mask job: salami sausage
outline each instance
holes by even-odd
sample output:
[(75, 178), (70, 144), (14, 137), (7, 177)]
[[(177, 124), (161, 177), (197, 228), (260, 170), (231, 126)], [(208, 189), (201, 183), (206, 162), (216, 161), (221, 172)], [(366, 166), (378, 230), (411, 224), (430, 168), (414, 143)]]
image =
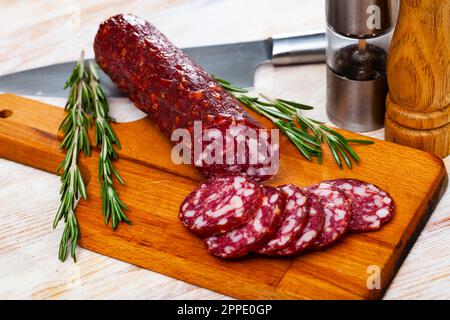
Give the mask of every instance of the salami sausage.
[(238, 258), (248, 253), (271, 237), (276, 231), (282, 218), (285, 202), (285, 197), (277, 188), (263, 187), (263, 201), (254, 218), (242, 226), (231, 231), (220, 235), (210, 237), (205, 240), (208, 250), (214, 255), (224, 258)]
[(274, 253), (287, 247), (299, 237), (303, 230), (308, 217), (310, 206), (307, 200), (308, 196), (305, 191), (293, 185), (285, 185), (278, 188), (286, 195), (286, 204), (281, 225), (273, 237), (256, 251), (256, 253), (269, 255)]
[(272, 255), (281, 256), (289, 256), (299, 254), (308, 249), (312, 246), (320, 234), (323, 228), (324, 220), (324, 214), (322, 202), (317, 196), (310, 192), (307, 191), (309, 208), (308, 213), (308, 218), (305, 226), (302, 232), (297, 239), (285, 248), (272, 253)]
[(253, 218), (262, 201), (262, 197), (261, 188), (256, 184), (241, 176), (228, 176), (224, 177), (212, 178), (198, 185), (192, 193), (190, 193), (181, 205), (179, 213), (179, 218), (184, 225), (192, 232), (202, 237), (210, 236), (215, 234), (227, 232), (245, 223)]
[[(95, 38), (94, 47), (96, 61), (99, 66), (130, 99), (138, 108), (147, 113), (165, 135), (169, 137), (175, 129), (186, 129), (192, 132), (194, 127), (194, 122), (199, 120), (202, 124), (202, 128), (212, 128), (225, 120), (230, 126), (235, 120), (250, 128), (262, 129), (264, 127), (249, 116), (240, 103), (217, 83), (213, 78), (180, 49), (175, 46), (158, 30), (148, 22), (133, 15), (126, 15), (120, 14), (108, 19), (101, 24)], [(269, 173), (265, 171), (249, 170), (249, 158), (243, 163), (225, 163), (212, 166), (193, 163), (209, 176), (214, 176), (236, 172), (253, 177), (257, 180), (263, 180), (271, 177), (277, 172)]]
[(324, 225), (321, 233), (312, 246), (311, 249), (320, 249), (329, 246), (334, 243), (344, 235), (348, 229), (350, 220), (352, 215), (351, 207), (351, 203), (344, 193), (339, 190), (328, 183), (323, 182), (319, 184), (308, 188), (311, 192), (317, 196), (322, 202), (325, 218)]
[(388, 193), (382, 190), (375, 185), (358, 180), (352, 179), (338, 179), (326, 181), (344, 192), (347, 197), (352, 201), (352, 217), (349, 224), (349, 231), (354, 232), (367, 232), (377, 230), (391, 219), (394, 213), (395, 204), (393, 200)]

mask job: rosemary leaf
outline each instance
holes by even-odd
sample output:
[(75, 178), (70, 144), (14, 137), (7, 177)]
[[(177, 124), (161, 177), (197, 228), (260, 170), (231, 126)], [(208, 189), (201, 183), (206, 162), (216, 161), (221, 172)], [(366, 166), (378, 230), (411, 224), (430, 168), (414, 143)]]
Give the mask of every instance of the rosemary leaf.
[(353, 143), (365, 145), (371, 145), (375, 143), (374, 141), (370, 140), (351, 139), (350, 139), (345, 140), (349, 143)]
[(305, 110), (310, 110), (314, 109), (314, 107), (307, 105), (291, 101), (282, 99), (277, 99), (277, 101), (278, 101), (291, 106), (298, 109)]

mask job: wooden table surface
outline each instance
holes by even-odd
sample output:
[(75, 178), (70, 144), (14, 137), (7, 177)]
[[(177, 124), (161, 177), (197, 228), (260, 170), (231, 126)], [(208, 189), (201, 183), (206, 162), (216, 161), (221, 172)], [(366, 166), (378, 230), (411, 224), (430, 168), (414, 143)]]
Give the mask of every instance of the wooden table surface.
[[(100, 21), (116, 13), (134, 13), (146, 18), (157, 26), (176, 44), (182, 47), (261, 39), (277, 33), (288, 33), (320, 29), (324, 27), (324, 0), (319, 0), (177, 0), (153, 0), (49, 1), (0, 0), (0, 75), (30, 68), (77, 59), (81, 49), (86, 49), (88, 57), (93, 57), (92, 41)], [(57, 253), (62, 225), (55, 231), (50, 227), (59, 203), (59, 177), (12, 162), (0, 158), (0, 299), (84, 299), (228, 299), (223, 295), (109, 258), (82, 249), (78, 250), (79, 263), (57, 261)], [(450, 299), (450, 192), (448, 189), (402, 266), (386, 294), (384, 299)], [(325, 68), (323, 64), (316, 65), (276, 68), (264, 66), (257, 70), (255, 84), (256, 90), (274, 96), (298, 100), (316, 106), (310, 115), (321, 120), (327, 120), (325, 112)], [(143, 117), (125, 99), (112, 101), (112, 112), (121, 122)], [(45, 97), (33, 97), (39, 100), (62, 106), (65, 100)], [(367, 133), (373, 137), (383, 138), (383, 130)], [(450, 156), (444, 160), (450, 171)]]

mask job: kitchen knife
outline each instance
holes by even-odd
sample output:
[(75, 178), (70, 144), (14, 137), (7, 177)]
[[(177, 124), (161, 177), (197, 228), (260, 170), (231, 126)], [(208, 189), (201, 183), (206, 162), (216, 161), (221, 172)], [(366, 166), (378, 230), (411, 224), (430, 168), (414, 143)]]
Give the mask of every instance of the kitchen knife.
[[(285, 36), (275, 36), (265, 40), (189, 48), (182, 49), (207, 71), (229, 81), (238, 86), (247, 88), (253, 86), (254, 70), (262, 63), (269, 62), (276, 66), (325, 62), (325, 53), (326, 41), (324, 33), (310, 33)], [(74, 66), (75, 62), (68, 62), (5, 75), (0, 77), (0, 92), (53, 97), (66, 97), (68, 93), (63, 87), (65, 82), (69, 77)], [(106, 74), (100, 71), (100, 79), (108, 97), (118, 97), (123, 96)]]

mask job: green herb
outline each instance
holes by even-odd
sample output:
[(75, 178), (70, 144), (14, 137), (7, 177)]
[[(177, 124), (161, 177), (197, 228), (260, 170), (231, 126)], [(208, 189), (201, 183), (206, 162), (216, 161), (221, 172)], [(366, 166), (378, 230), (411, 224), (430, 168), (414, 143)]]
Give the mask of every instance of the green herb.
[(113, 175), (122, 185), (124, 182), (112, 163), (112, 160), (117, 160), (118, 156), (114, 148), (115, 145), (120, 150), (120, 143), (110, 124), (114, 119), (110, 118), (108, 114), (109, 110), (109, 106), (103, 90), (99, 83), (99, 79), (94, 63), (89, 63), (89, 85), (92, 101), (93, 117), (95, 125), (95, 146), (101, 145), (101, 149), (99, 157), (99, 166), (98, 174), (99, 182), (101, 186), (102, 210), (105, 220), (105, 224), (108, 224), (111, 218), (112, 224), (112, 228), (116, 229), (120, 221), (131, 223), (122, 210), (128, 209), (120, 199), (113, 185)]
[(59, 166), (57, 172), (63, 169), (63, 172), (61, 176), (60, 205), (53, 223), (53, 228), (56, 228), (60, 220), (64, 218), (65, 226), (64, 231), (60, 242), (59, 253), (59, 260), (65, 261), (67, 253), (67, 247), (70, 242), (70, 248), (71, 256), (76, 262), (76, 247), (79, 236), (79, 229), (77, 220), (74, 211), (78, 200), (80, 196), (85, 199), (87, 198), (86, 189), (78, 164), (79, 153), (83, 152), (86, 157), (91, 156), (91, 151), (88, 130), (90, 125), (90, 121), (86, 113), (89, 108), (89, 91), (87, 85), (88, 74), (84, 68), (84, 55), (82, 51), (80, 59), (77, 63), (70, 77), (66, 83), (65, 88), (70, 88), (70, 93), (65, 108), (67, 113), (59, 129), (64, 133), (64, 138), (60, 146), (63, 149), (67, 150), (65, 158)]
[(121, 184), (125, 184), (113, 165), (112, 161), (118, 158), (114, 147), (120, 148), (120, 143), (111, 126), (114, 120), (108, 116), (109, 106), (103, 90), (100, 84), (98, 74), (92, 62), (86, 70), (84, 63), (84, 52), (82, 52), (79, 60), (76, 64), (64, 88), (71, 88), (65, 108), (67, 113), (59, 129), (63, 132), (64, 137), (60, 147), (67, 151), (64, 159), (57, 169), (58, 173), (62, 168), (60, 195), (60, 205), (53, 224), (54, 229), (63, 218), (65, 225), (59, 249), (59, 260), (65, 261), (69, 244), (71, 256), (76, 262), (76, 247), (79, 237), (79, 228), (75, 213), (75, 209), (77, 202), (80, 198), (87, 199), (86, 188), (78, 164), (79, 155), (82, 151), (87, 158), (91, 155), (91, 150), (88, 132), (93, 123), (95, 124), (95, 145), (100, 147), (98, 177), (101, 187), (102, 211), (107, 225), (111, 218), (113, 230), (117, 228), (118, 224), (122, 221), (131, 223), (123, 211), (126, 207), (119, 197), (113, 183), (113, 175)]
[(366, 145), (373, 144), (373, 141), (367, 140), (347, 139), (335, 130), (321, 122), (304, 116), (301, 112), (303, 110), (310, 110), (314, 108), (304, 104), (282, 99), (270, 99), (268, 96), (260, 95), (263, 100), (258, 97), (254, 97), (247, 95), (248, 91), (244, 89), (237, 87), (225, 80), (215, 77), (215, 78), (222, 87), (237, 98), (245, 106), (271, 120), (294, 145), (305, 158), (311, 161), (316, 158), (319, 164), (323, 162), (323, 154), (321, 145), (325, 143), (329, 148), (334, 159), (339, 167), (343, 169), (343, 162), (347, 167), (352, 168), (352, 161), (359, 162), (359, 157), (353, 149), (350, 144), (359, 144)]

